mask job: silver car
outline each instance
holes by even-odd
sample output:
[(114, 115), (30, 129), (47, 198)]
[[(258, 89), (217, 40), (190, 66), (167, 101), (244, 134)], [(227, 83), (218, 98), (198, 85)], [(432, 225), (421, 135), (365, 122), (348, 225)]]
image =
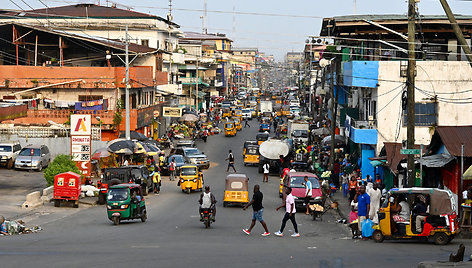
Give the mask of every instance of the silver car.
[(45, 167), (49, 165), (51, 158), (49, 150), (47, 146), (43, 145), (37, 146), (30, 145), (23, 148), (18, 155), (15, 161), (15, 169), (31, 169), (35, 170), (40, 171)]

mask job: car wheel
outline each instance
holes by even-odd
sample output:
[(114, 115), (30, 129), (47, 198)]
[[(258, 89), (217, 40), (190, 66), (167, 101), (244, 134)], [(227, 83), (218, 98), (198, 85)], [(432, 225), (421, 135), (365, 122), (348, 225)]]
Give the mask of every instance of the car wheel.
[(40, 162), (37, 170), (38, 172), (42, 171), (42, 167), (43, 168), (41, 163)]
[(10, 159), (7, 164), (7, 168), (10, 169), (12, 168), (14, 163), (13, 160), (14, 159)]

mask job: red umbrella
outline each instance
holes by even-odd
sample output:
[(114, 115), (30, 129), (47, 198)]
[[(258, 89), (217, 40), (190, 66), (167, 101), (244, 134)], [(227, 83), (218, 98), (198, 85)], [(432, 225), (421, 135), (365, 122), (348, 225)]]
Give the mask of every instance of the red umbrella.
[(92, 159), (95, 160), (99, 160), (101, 158), (109, 157), (110, 155), (110, 153), (108, 151), (106, 147), (102, 148), (100, 148), (96, 150), (92, 156)]

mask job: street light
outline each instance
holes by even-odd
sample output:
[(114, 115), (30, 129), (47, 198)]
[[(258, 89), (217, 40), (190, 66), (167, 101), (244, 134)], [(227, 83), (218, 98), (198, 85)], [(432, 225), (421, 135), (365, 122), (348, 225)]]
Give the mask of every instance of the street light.
[[(55, 122), (51, 120), (48, 120), (48, 122), (50, 125), (58, 127), (64, 130), (66, 134), (66, 138), (69, 138), (68, 132), (67, 128), (62, 125)], [(70, 143), (69, 145), (69, 149), (71, 147)]]
[(100, 116), (99, 116), (94, 117), (98, 120), (99, 124), (99, 129), (100, 127), (99, 131), (100, 137), (100, 143), (102, 140), (102, 122)]

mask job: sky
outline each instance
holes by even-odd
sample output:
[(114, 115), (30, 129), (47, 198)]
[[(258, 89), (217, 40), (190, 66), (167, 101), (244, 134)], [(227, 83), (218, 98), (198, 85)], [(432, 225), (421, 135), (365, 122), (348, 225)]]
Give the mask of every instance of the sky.
[[(325, 1), (317, 0), (207, 0), (207, 27), (209, 33), (224, 33), (234, 41), (233, 47), (254, 47), (269, 55), (274, 55), (277, 60), (282, 60), (286, 52), (297, 51), (302, 51), (304, 43), (308, 36), (319, 35), (321, 27), (322, 18), (327, 17), (347, 15), (358, 14), (407, 14), (407, 0), (329, 0)], [(180, 25), (183, 31), (189, 31), (202, 32), (202, 21), (204, 0), (172, 0), (174, 22)], [(168, 14), (169, 0), (109, 0), (115, 3), (130, 7), (136, 11), (158, 15), (164, 17)], [(50, 7), (66, 5), (77, 3), (99, 3), (99, 0), (0, 0), (3, 9), (18, 9), (12, 2), (21, 6), (25, 9), (29, 9), (28, 5), (34, 8), (43, 8), (41, 1)], [(426, 15), (443, 15), (444, 13), (439, 0), (421, 0), (418, 5), (419, 13)], [(472, 15), (472, 0), (448, 0), (452, 10), (455, 14)], [(106, 0), (101, 0), (102, 5), (106, 5)], [(353, 8), (356, 1), (356, 9)]]

